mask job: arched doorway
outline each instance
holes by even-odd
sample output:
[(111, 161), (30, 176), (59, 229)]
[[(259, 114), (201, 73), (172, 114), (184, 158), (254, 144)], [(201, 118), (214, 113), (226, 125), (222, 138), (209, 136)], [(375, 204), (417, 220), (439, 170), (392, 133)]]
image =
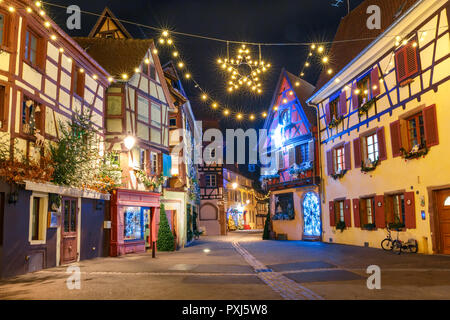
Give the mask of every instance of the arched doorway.
[(321, 223), (320, 204), (320, 200), (318, 195), (314, 192), (308, 192), (304, 195), (302, 204), (303, 210), (303, 221), (304, 219), (303, 237), (304, 239), (315, 240), (320, 240), (321, 234)]

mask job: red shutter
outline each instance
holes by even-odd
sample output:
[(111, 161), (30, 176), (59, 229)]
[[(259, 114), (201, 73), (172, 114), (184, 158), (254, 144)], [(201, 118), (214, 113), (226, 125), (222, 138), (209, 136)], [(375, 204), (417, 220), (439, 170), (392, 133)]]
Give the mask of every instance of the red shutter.
[(371, 72), (371, 81), (372, 89), (371, 87), (372, 93), (372, 98), (378, 97), (377, 96), (381, 93), (380, 89), (379, 74), (379, 70), (377, 65)]
[(423, 114), (425, 134), (425, 138), (427, 147), (430, 147), (439, 144), (438, 130), (437, 123), (436, 111), (436, 107), (435, 105), (431, 105), (431, 106), (424, 108), (422, 112)]
[(335, 216), (334, 205), (334, 201), (330, 201), (329, 204), (330, 223), (330, 226), (336, 226)]
[(395, 53), (396, 69), (397, 75), (397, 79), (398, 83), (402, 82), (408, 76), (406, 68), (406, 63), (405, 56), (406, 58), (405, 46)]
[(400, 123), (400, 119), (396, 121), (391, 123), (390, 126), (391, 142), (393, 157), (396, 157), (401, 156), (402, 152), (401, 151), (402, 145), (401, 134)]
[(418, 57), (417, 52), (417, 47), (414, 47), (412, 42), (410, 42), (406, 47), (405, 51), (406, 57), (407, 72), (407, 76), (409, 77), (415, 74), (419, 71)]
[(353, 199), (353, 205), (354, 223), (355, 227), (360, 227), (360, 218), (359, 199)]
[(348, 199), (344, 201), (344, 219), (346, 227), (351, 227), (351, 200)]
[(339, 104), (339, 110), (340, 116), (345, 116), (343, 115), (347, 114), (347, 100), (346, 91), (344, 90), (343, 89), (340, 95)]
[(377, 228), (385, 228), (386, 226), (385, 211), (384, 196), (382, 195), (378, 195), (380, 196), (375, 196), (375, 223)]
[(416, 228), (415, 204), (415, 197), (414, 192), (405, 192), (404, 194), (405, 208), (405, 219), (404, 224), (405, 222), (405, 227), (408, 228), (412, 229)]
[(327, 126), (331, 121), (331, 117), (330, 106), (328, 102), (325, 107), (326, 121)]
[(359, 107), (359, 95), (354, 92), (358, 89), (357, 87), (357, 83), (355, 82), (352, 87), (352, 105), (353, 110), (357, 110)]
[(387, 158), (386, 146), (385, 137), (385, 131), (384, 127), (382, 127), (377, 130), (378, 147), (379, 151), (379, 160), (386, 160)]
[(355, 168), (360, 168), (361, 166), (361, 151), (360, 147), (361, 143), (360, 142), (360, 138), (356, 138), (353, 142), (354, 148), (354, 158)]
[(328, 150), (326, 153), (327, 163), (327, 169), (328, 175), (330, 175), (334, 174), (333, 158), (333, 154), (332, 150)]
[(346, 142), (344, 146), (345, 168), (346, 170), (350, 170), (351, 168), (351, 153), (350, 142)]

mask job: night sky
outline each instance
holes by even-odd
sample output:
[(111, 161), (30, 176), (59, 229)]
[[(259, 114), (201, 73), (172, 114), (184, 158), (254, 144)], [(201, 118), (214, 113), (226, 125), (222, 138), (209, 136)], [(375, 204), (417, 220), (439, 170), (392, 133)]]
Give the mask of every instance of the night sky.
[[(118, 18), (179, 32), (195, 34), (229, 40), (271, 43), (290, 42), (316, 42), (332, 40), (341, 18), (347, 14), (346, 0), (338, 8), (331, 5), (337, 0), (273, 0), (269, 1), (259, 0), (233, 0), (223, 1), (201, 0), (168, 0), (160, 1), (138, 0), (51, 0), (47, 2), (65, 6), (76, 4), (83, 10), (100, 14), (105, 6), (109, 7)], [(216, 62), (217, 58), (226, 55), (226, 44), (183, 36), (173, 36), (182, 57), (196, 81), (212, 96), (216, 98), (219, 103), (228, 105), (230, 109), (250, 113), (260, 114), (268, 108), (281, 70), (284, 66), (289, 71), (298, 75), (309, 51), (309, 47), (289, 46), (271, 46), (262, 48), (262, 59), (273, 64), (270, 72), (266, 74), (263, 83), (264, 95), (256, 96), (244, 91), (240, 94), (235, 93), (230, 95), (226, 90), (226, 80), (220, 72)], [(65, 24), (67, 15), (64, 9), (45, 4), (45, 8), (49, 15), (71, 36), (87, 36), (98, 17), (82, 13), (81, 30), (67, 30)], [(212, 110), (201, 101), (199, 92), (188, 80), (183, 83), (197, 118), (218, 118), (221, 114)], [(160, 33), (149, 29), (123, 23), (134, 38), (159, 38)], [(222, 121), (222, 127), (262, 127), (262, 121), (250, 122), (230, 121)], [(321, 69), (315, 64), (308, 70), (305, 79), (315, 85)], [(163, 64), (170, 60), (170, 50), (160, 50), (160, 59)], [(351, 9), (355, 7), (364, 0), (350, 0)], [(256, 55), (258, 47), (249, 47)], [(230, 51), (237, 49), (231, 45)]]

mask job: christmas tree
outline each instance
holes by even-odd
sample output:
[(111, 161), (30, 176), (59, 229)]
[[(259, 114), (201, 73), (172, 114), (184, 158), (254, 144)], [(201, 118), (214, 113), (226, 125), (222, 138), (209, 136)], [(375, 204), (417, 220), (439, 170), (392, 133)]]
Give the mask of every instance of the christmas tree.
[(157, 248), (158, 251), (174, 251), (174, 238), (168, 222), (165, 212), (164, 206), (165, 205), (161, 204), (160, 213), (160, 221), (158, 233)]

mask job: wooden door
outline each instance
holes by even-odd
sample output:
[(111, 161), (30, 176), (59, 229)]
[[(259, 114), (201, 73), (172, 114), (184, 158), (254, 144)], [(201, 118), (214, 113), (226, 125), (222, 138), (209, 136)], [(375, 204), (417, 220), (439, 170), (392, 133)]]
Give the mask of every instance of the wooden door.
[(71, 198), (62, 198), (62, 207), (61, 242), (61, 264), (66, 264), (71, 263), (77, 261), (78, 255), (77, 249), (78, 241), (78, 212), (77, 199)]
[(450, 254), (450, 190), (444, 190), (438, 192), (437, 196), (438, 206), (438, 223), (439, 233), (440, 249), (440, 253), (446, 254)]

